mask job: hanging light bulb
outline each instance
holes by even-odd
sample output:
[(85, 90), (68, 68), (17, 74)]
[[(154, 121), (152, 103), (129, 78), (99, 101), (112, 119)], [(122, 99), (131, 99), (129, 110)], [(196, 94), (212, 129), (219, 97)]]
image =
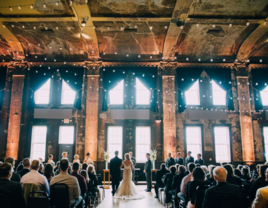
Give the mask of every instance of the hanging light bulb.
[(18, 10), (21, 10), (21, 6), (18, 6)]
[(263, 60), (261, 59), (259, 61), (261, 64)]
[(189, 58), (187, 56), (186, 61), (189, 61)]
[(13, 11), (13, 8), (11, 7), (9, 7), (10, 11)]
[(215, 28), (216, 26), (214, 23), (212, 27)]
[(3, 28), (6, 28), (5, 24), (4, 26), (3, 24)]
[(46, 8), (46, 4), (44, 2), (43, 4), (43, 8)]
[(58, 6), (60, 4), (57, 2), (55, 2), (55, 5)]
[(22, 26), (23, 30), (25, 27), (23, 24)]
[(71, 28), (72, 27), (68, 26), (68, 30), (71, 30)]
[(30, 9), (33, 9), (34, 8), (33, 3), (31, 6), (30, 4)]
[(248, 22), (247, 21), (246, 26), (249, 26), (251, 24)]
[(211, 62), (213, 62), (213, 59), (210, 59)]
[(265, 21), (264, 19), (263, 25), (266, 25), (267, 23), (266, 19)]
[(229, 27), (232, 27), (232, 24), (229, 24)]
[(72, 0), (68, 1), (70, 2), (70, 6), (72, 6), (73, 2)]
[(168, 29), (168, 26), (165, 26), (165, 29)]
[(86, 26), (86, 22), (84, 17), (82, 23), (81, 21), (81, 26), (84, 27)]
[(150, 26), (149, 29), (152, 30), (153, 28), (154, 27)]
[(57, 30), (60, 28), (56, 27), (56, 31)]
[(34, 31), (36, 28), (36, 26), (33, 26)]
[(201, 61), (201, 58), (199, 58), (198, 61)]
[(45, 26), (45, 30), (48, 30), (48, 28), (49, 27)]
[(199, 24), (197, 22), (196, 27), (199, 27)]

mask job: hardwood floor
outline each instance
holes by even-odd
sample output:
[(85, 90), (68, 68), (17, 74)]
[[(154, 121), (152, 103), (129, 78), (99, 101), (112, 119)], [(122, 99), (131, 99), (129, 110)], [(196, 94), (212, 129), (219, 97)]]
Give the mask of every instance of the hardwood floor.
[(105, 198), (98, 206), (98, 208), (144, 208), (148, 207), (157, 208), (163, 208), (163, 206), (159, 203), (158, 199), (156, 199), (154, 198), (155, 194), (154, 189), (152, 189), (152, 192), (146, 192), (143, 190), (147, 188), (146, 187), (145, 185), (138, 185), (137, 187), (141, 194), (142, 194), (146, 197), (144, 199), (138, 200), (127, 200), (117, 199), (113, 199), (111, 192), (111, 189), (106, 189), (105, 192)]

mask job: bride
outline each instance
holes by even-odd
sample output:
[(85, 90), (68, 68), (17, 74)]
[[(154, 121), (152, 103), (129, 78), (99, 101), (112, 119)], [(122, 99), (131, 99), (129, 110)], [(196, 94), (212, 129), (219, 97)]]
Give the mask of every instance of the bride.
[(122, 163), (120, 167), (120, 169), (124, 166), (123, 176), (123, 180), (121, 181), (119, 186), (115, 194), (114, 198), (127, 199), (140, 199), (144, 198), (144, 195), (139, 194), (139, 192), (136, 187), (132, 180), (132, 176), (133, 164), (130, 159), (130, 156), (127, 152), (125, 155), (125, 159)]

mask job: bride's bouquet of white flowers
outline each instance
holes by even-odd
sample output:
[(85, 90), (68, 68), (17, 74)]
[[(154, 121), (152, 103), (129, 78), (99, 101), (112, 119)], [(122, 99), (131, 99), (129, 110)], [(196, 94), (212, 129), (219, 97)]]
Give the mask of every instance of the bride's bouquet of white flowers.
[(151, 159), (152, 161), (156, 161), (157, 155), (157, 150), (155, 149), (153, 150), (151, 150), (150, 153)]

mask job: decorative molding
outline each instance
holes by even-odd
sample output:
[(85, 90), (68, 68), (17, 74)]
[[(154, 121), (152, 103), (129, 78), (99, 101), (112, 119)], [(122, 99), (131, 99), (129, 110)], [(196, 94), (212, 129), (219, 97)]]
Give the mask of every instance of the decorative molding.
[(160, 68), (159, 72), (158, 70), (159, 75), (176, 75), (177, 63), (178, 62), (160, 62), (159, 70)]
[(233, 68), (236, 70), (236, 76), (249, 76), (251, 70), (250, 67), (249, 67), (245, 64), (242, 63), (238, 64), (234, 64)]
[(99, 75), (100, 68), (102, 67), (102, 62), (85, 62), (85, 65), (87, 69), (87, 75)]
[(13, 75), (25, 75), (26, 71), (28, 67), (28, 66), (27, 62), (10, 62), (10, 65), (8, 65), (8, 68), (12, 71)]

